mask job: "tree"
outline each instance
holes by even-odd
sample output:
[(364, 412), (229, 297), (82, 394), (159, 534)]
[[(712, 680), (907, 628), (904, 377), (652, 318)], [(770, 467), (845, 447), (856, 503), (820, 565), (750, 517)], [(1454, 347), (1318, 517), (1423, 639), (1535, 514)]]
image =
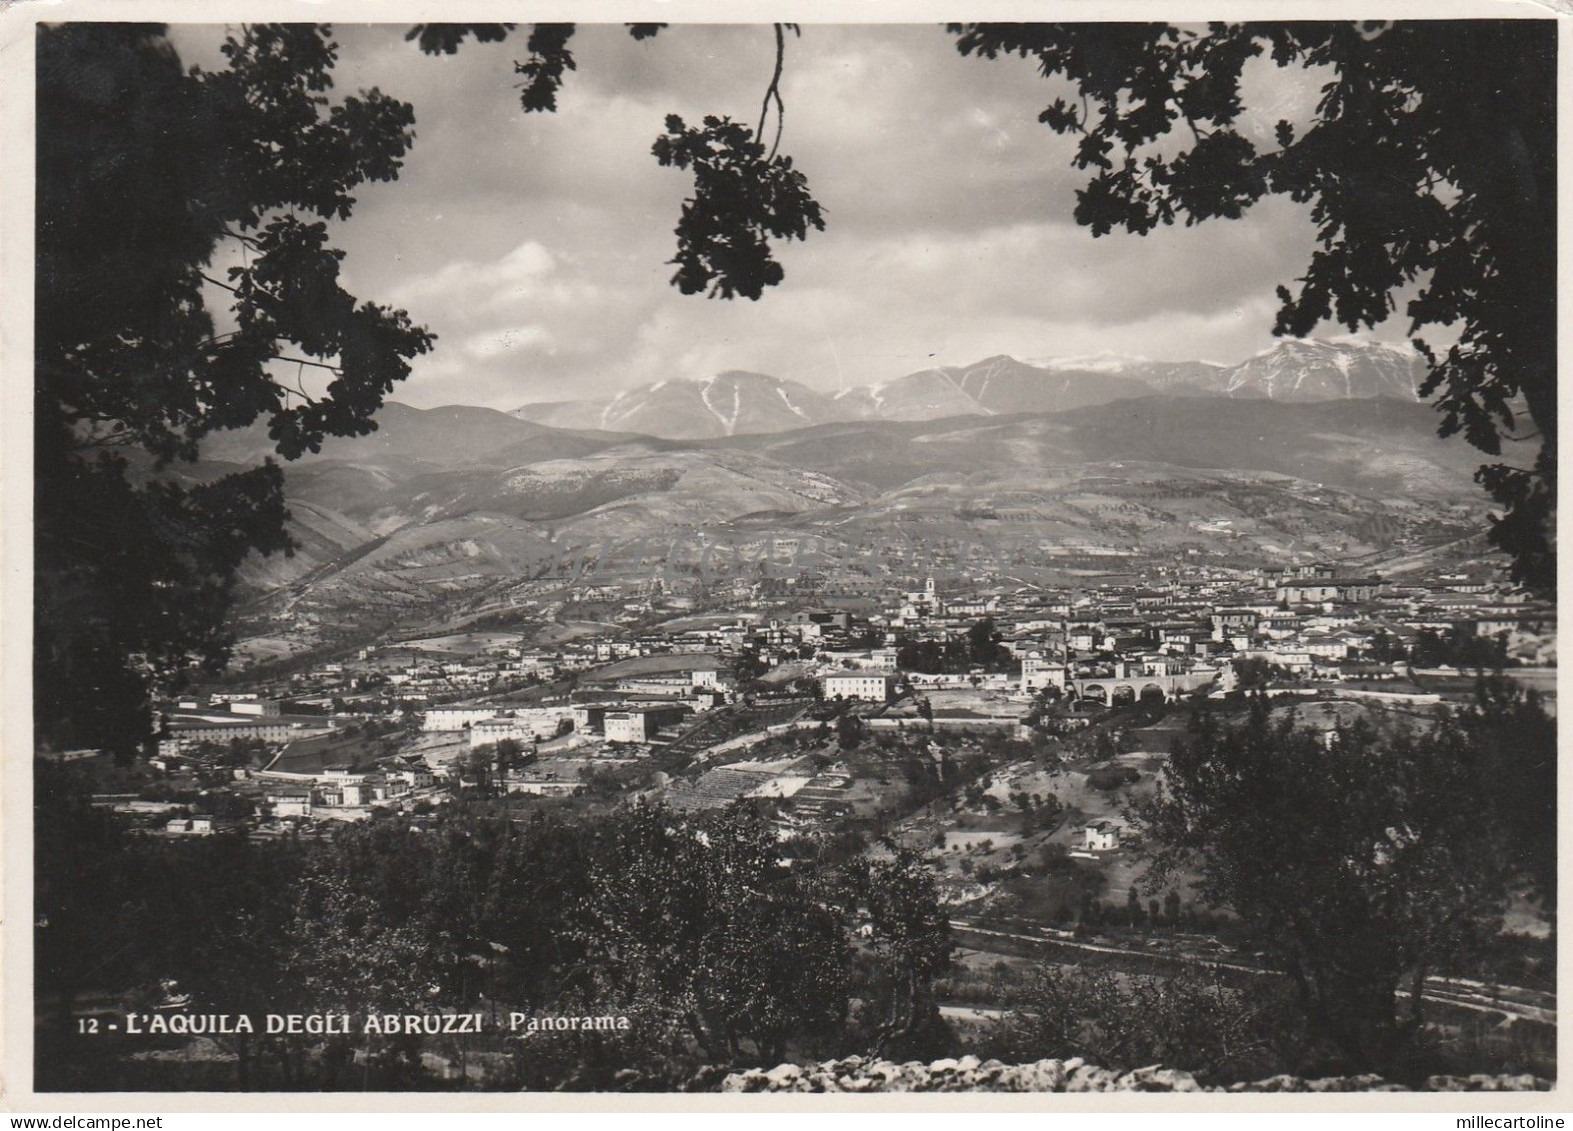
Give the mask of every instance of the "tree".
[[(278, 453), (288, 460), (319, 448), (325, 437), (369, 433), (383, 399), (436, 340), (404, 313), (357, 300), (338, 284), (342, 252), (330, 245), (327, 222), (349, 219), (360, 183), (395, 179), (414, 136), (414, 109), (375, 90), (330, 101), (337, 48), (326, 25), (247, 25), (225, 40), (225, 70), (184, 70), (158, 24), (77, 24), (39, 28), (36, 380), (35, 720), (40, 743), (57, 747), (96, 745), (129, 757), (151, 734), (150, 696), (156, 681), (177, 681), (190, 667), (218, 671), (231, 646), (226, 623), (237, 567), (248, 554), (290, 552), (282, 472), (272, 461), (207, 482), (178, 472), (209, 432), (265, 421)], [(769, 241), (804, 237), (824, 222), (802, 173), (778, 150), (784, 117), (780, 80), (788, 25), (775, 25), (776, 64), (755, 129), (710, 116), (696, 129), (672, 115), (652, 150), (659, 163), (692, 172), (695, 187), (677, 226), (676, 285), (683, 292), (756, 299), (783, 278)], [(528, 34), (529, 58), (516, 64), (524, 111), (553, 111), (564, 74), (573, 68), (571, 24), (541, 24)], [(494, 43), (512, 32), (511, 24), (417, 25), (408, 35), (427, 53), (451, 54), (468, 38)], [(307, 369), (325, 375), (326, 389), (307, 392)], [(634, 38), (649, 39), (663, 24), (633, 24)], [(220, 291), (229, 309), (209, 309)], [(215, 268), (232, 251), (235, 266)]]
[(1557, 903), (1557, 721), (1546, 712), (1537, 693), (1528, 691), (1498, 673), (1478, 678), (1474, 702), (1458, 712), (1458, 721), (1481, 759), (1482, 795), (1504, 833), (1510, 865), (1552, 909)]
[(1506, 637), (1484, 637), (1466, 626), (1454, 626), (1444, 633), (1431, 629), (1422, 629), (1417, 634), (1412, 651), (1412, 663), (1417, 667), (1452, 666), (1465, 669), (1501, 671), (1508, 663)]
[(937, 1005), (933, 1000), (932, 981), (948, 966), (953, 945), (948, 918), (939, 905), (934, 876), (911, 849), (897, 848), (891, 858), (869, 862), (855, 870), (854, 891), (868, 911), (872, 950), (886, 968), (890, 989), (884, 1015), (875, 1033), (872, 1054), (886, 1056), (910, 1052), (919, 1055), (924, 1034), (932, 1034), (940, 1025)]
[(846, 711), (837, 719), (836, 728), (838, 746), (843, 750), (852, 750), (857, 748), (864, 739), (866, 731), (862, 718), (852, 711)]
[(713, 1060), (734, 1061), (751, 1055), (758, 1062), (779, 1062), (789, 1038), (831, 1030), (845, 1018), (848, 945), (838, 915), (808, 879), (782, 864), (774, 827), (744, 810), (734, 810), (705, 819), (685, 820), (661, 810), (641, 808), (619, 818), (609, 830), (609, 843), (593, 867), (582, 926), (583, 944), (592, 964), (595, 999), (607, 1004), (640, 1004), (677, 1019)]
[(136, 896), (142, 858), (119, 815), (91, 805), (87, 785), (69, 765), (35, 762), (34, 816), (36, 832), (34, 890), (35, 991), (41, 1017), (52, 998), (53, 1018), (39, 1031), (45, 1065), (49, 1048), (65, 1049), (71, 1038), (72, 1013), (79, 995), (91, 989), (121, 989), (129, 984), (128, 966), (146, 932), (148, 915), (145, 903)]
[[(413, 138), (411, 107), (375, 91), (329, 101), (336, 47), (327, 28), (296, 24), (249, 27), (225, 41), (226, 70), (184, 70), (157, 25), (73, 23), (39, 28), (35, 399), (35, 717), (40, 742), (53, 746), (94, 745), (130, 754), (151, 734), (148, 701), (152, 681), (198, 664), (215, 671), (228, 655), (226, 623), (236, 569), (247, 554), (288, 551), (282, 473), (272, 461), (206, 482), (181, 478), (170, 465), (195, 460), (203, 435), (264, 419), (280, 454), (291, 459), (331, 435), (369, 433), (383, 397), (434, 340), (401, 312), (359, 301), (338, 284), (341, 253), (328, 243), (328, 221), (350, 217), (357, 185), (395, 178)], [(309, 395), (298, 379), (307, 368), (332, 374), (324, 392)], [(244, 251), (226, 272), (212, 267), (224, 247)], [(215, 291), (229, 296), (221, 320), (207, 306)]]
[(500, 770), (511, 768), (523, 756), (523, 745), (516, 739), (509, 736), (498, 741), (496, 749), (497, 764)]
[[(1436, 398), (1444, 437), (1462, 432), (1470, 444), (1496, 458), (1517, 439), (1520, 405), (1534, 425), (1540, 450), (1519, 466), (1497, 461), (1481, 467), (1476, 477), (1503, 509), (1490, 520), (1490, 540), (1512, 557), (1514, 579), (1547, 593), (1555, 590), (1556, 352), (1556, 24), (1552, 20), (1209, 24), (1205, 29), (1152, 24), (951, 24), (960, 53), (990, 59), (1012, 54), (1035, 59), (1045, 77), (1073, 83), (1080, 99), (1056, 97), (1038, 117), (1049, 129), (1079, 139), (1073, 164), (1092, 175), (1077, 193), (1076, 220), (1098, 237), (1119, 228), (1142, 235), (1161, 225), (1238, 217), (1263, 197), (1279, 194), (1309, 207), (1319, 243), (1294, 292), (1280, 285), (1275, 333), (1304, 336), (1330, 318), (1353, 330), (1378, 324), (1396, 311), (1396, 295), (1408, 288), (1409, 334), (1431, 368), (1421, 391)], [(1264, 53), (1279, 67), (1316, 68), (1326, 78), (1308, 125), (1279, 120), (1273, 144), (1261, 149), (1240, 130), (1245, 68)], [(1455, 339), (1434, 347), (1419, 335), (1429, 327)]]
[[(651, 152), (662, 166), (693, 171), (695, 194), (684, 202), (676, 229), (678, 251), (672, 262), (678, 269), (671, 281), (682, 293), (759, 300), (765, 287), (779, 285), (785, 273), (771, 253), (770, 239), (806, 239), (810, 229), (824, 230), (822, 211), (809, 190), (807, 179), (779, 149), (786, 115), (781, 86), (786, 50), (786, 32), (800, 34), (797, 24), (772, 24), (775, 46), (774, 71), (764, 91), (758, 124), (751, 128), (727, 117), (705, 116), (700, 127), (690, 127), (677, 114), (665, 117), (666, 132), (655, 140)], [(572, 23), (533, 24), (526, 40), (529, 58), (514, 64), (515, 73), (522, 76), (520, 102), (525, 113), (556, 110), (556, 96), (568, 71), (577, 69), (570, 45), (577, 28)], [(516, 29), (514, 24), (421, 24), (407, 34), (426, 54), (453, 54), (471, 35), (479, 42), (502, 42)], [(634, 40), (654, 38), (667, 25), (660, 23), (632, 23), (625, 26)]]
[(1193, 1072), (1207, 1079), (1242, 1079), (1283, 1068), (1273, 1057), (1285, 1005), (1269, 993), (1247, 992), (1187, 973), (1172, 978), (1121, 974), (1107, 969), (1046, 965), (1032, 971), (1022, 1006), (1005, 1019), (1004, 1032), (996, 1038), (1005, 1046), (996, 1054), (1018, 1060), (1080, 1056), (1104, 1068), (1124, 1071), (1158, 1063)]
[[(326, 223), (350, 217), (358, 184), (396, 178), (413, 136), (413, 108), (375, 91), (330, 102), (336, 47), (326, 26), (254, 25), (229, 38), (226, 70), (184, 72), (157, 25), (75, 23), (39, 31), (35, 710), (41, 742), (132, 750), (149, 734), (148, 693), (154, 680), (224, 662), (235, 569), (246, 554), (288, 552), (281, 470), (271, 462), (203, 484), (177, 474), (209, 431), (265, 420), (280, 455), (291, 459), (329, 436), (372, 431), (376, 408), (435, 338), (401, 312), (361, 302), (341, 288)], [(1541, 435), (1532, 469), (1488, 464), (1479, 477), (1504, 509), (1490, 530), (1526, 584), (1552, 588), (1555, 493), (1553, 28), (1536, 21), (1417, 22), (1391, 24), (1216, 24), (1204, 31), (1153, 25), (951, 25), (963, 55), (1031, 54), (1048, 76), (1069, 78), (1088, 99), (1080, 108), (1058, 98), (1040, 117), (1052, 129), (1081, 136), (1076, 165), (1093, 173), (1076, 211), (1094, 235), (1237, 215), (1269, 193), (1311, 204), (1321, 243), (1296, 294), (1284, 291), (1277, 331), (1303, 334), (1330, 316), (1353, 328), (1385, 318), (1401, 285), (1420, 288), (1406, 309), (1412, 327), (1458, 325), (1457, 342), (1427, 354), (1444, 430), (1500, 456), (1521, 397)], [(780, 150), (787, 25), (776, 24), (774, 66), (753, 128), (713, 116), (692, 128), (674, 115), (651, 149), (657, 160), (695, 177), (677, 227), (674, 285), (686, 293), (756, 299), (783, 278), (770, 241), (802, 239), (825, 223), (803, 175)], [(1261, 151), (1237, 131), (1245, 64), (1266, 52), (1281, 66), (1329, 67), (1332, 76), (1308, 130), (1280, 124), (1276, 147)], [(574, 61), (572, 24), (536, 24), (515, 67), (524, 111), (549, 112)], [(407, 36), (428, 54), (452, 54), (467, 40), (499, 42), (516, 30), (502, 24), (416, 25)], [(1169, 157), (1152, 152), (1183, 118), (1195, 144)], [(1458, 73), (1491, 73), (1485, 91), (1459, 88)], [(307, 393), (306, 369), (331, 376), (325, 392)], [(243, 261), (218, 277), (212, 266), (227, 249)], [(634, 39), (650, 39), (663, 24), (629, 24)], [(214, 292), (227, 293), (227, 313), (208, 309)]]
[[(1171, 756), (1167, 791), (1134, 812), (1153, 846), (1152, 889), (1172, 880), (1184, 865), (1201, 869), (1200, 897), (1213, 906), (1229, 907), (1244, 920), (1295, 985), (1302, 1008), (1315, 1032), (1361, 1070), (1392, 1071), (1422, 1023), (1425, 977), (1496, 933), (1503, 905), (1505, 872), (1501, 838), (1492, 813), (1479, 804), (1484, 763), (1464, 727), (1444, 713), (1426, 733), (1397, 727), (1380, 731), (1363, 720), (1329, 734), (1298, 726), (1292, 712), (1275, 722), (1266, 703), (1256, 698), (1242, 724), (1227, 729), (1208, 713), (1197, 715), (1190, 738)], [(1400, 1014), (1399, 989), (1410, 995)]]
[(1009, 652), (1000, 645), (1001, 637), (993, 618), (985, 616), (970, 627), (967, 632), (967, 650), (971, 663), (989, 668), (1000, 667), (1009, 661)]

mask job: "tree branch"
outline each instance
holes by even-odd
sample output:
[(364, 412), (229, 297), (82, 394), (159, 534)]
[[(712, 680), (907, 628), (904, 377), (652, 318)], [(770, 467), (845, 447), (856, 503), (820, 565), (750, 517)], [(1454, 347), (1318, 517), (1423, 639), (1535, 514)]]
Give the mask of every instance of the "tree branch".
[(277, 360), (304, 366), (310, 366), (327, 370), (337, 375), (342, 375), (342, 368), (328, 363), (320, 362), (279, 354), (268, 355), (267, 360)]
[(777, 153), (784, 124), (784, 104), (782, 100), (779, 87), (784, 65), (784, 26), (777, 22), (773, 27), (775, 39), (775, 61), (773, 75), (763, 97), (759, 124), (755, 132), (756, 138), (762, 142), (764, 129), (768, 118), (770, 104), (773, 99), (777, 108), (777, 127), (774, 141), (766, 161), (773, 160)]

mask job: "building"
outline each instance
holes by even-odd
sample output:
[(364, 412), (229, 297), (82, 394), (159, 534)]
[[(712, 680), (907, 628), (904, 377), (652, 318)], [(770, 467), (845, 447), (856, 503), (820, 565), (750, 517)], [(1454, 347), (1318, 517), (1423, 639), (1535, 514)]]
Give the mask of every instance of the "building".
[(823, 692), (825, 699), (849, 699), (883, 703), (890, 702), (894, 693), (894, 679), (888, 674), (880, 672), (860, 671), (825, 676), (822, 681)]
[(278, 700), (256, 700), (254, 701), (234, 701), (229, 706), (230, 712), (240, 715), (276, 717), (281, 714), (281, 708)]
[(675, 706), (651, 706), (616, 711), (608, 710), (604, 717), (605, 736), (608, 743), (644, 743), (652, 740), (663, 726), (668, 726), (681, 721), (688, 713), (686, 708)]
[(211, 712), (195, 718), (175, 718), (169, 725), (169, 736), (175, 739), (179, 749), (186, 750), (206, 742), (222, 745), (237, 739), (253, 739), (272, 744), (283, 744), (295, 740), (327, 734), (334, 729), (328, 720), (320, 718), (296, 718), (281, 716), (252, 716), (230, 715), (226, 718)]
[(573, 727), (574, 708), (562, 707), (521, 709), (498, 714), (493, 717), (472, 723), (469, 728), (469, 743), (471, 747), (498, 742), (508, 739), (528, 743), (536, 739), (550, 739)]
[(1337, 600), (1339, 596), (1339, 587), (1334, 581), (1295, 581), (1281, 583), (1276, 590), (1276, 596), (1279, 601), (1289, 605), (1326, 602)]
[(165, 827), (167, 833), (177, 835), (210, 835), (215, 831), (213, 817), (205, 815), (194, 815), (188, 818), (177, 818), (169, 820)]
[(604, 722), (608, 708), (603, 704), (577, 704), (572, 707), (572, 716), (574, 728), (579, 734), (604, 734)]
[(269, 793), (264, 797), (276, 817), (312, 817), (312, 792), (308, 789), (287, 789)]
[(1045, 659), (1041, 652), (1035, 651), (1029, 653), (1022, 659), (1021, 678), (1021, 692), (1030, 694), (1052, 687), (1063, 690), (1065, 686), (1066, 670), (1065, 665)]
[(424, 713), (422, 729), (426, 731), (459, 731), (475, 723), (490, 719), (498, 714), (497, 707), (434, 707)]
[(1089, 823), (1084, 830), (1084, 850), (1089, 851), (1110, 851), (1120, 848), (1120, 828), (1115, 822), (1108, 820), (1100, 820)]

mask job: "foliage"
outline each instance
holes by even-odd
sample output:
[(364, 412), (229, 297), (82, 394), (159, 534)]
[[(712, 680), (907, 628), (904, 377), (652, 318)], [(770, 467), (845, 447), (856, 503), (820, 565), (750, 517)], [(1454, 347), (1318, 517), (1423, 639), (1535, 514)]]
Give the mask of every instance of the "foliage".
[(197, 1013), (346, 1012), (355, 1019), (349, 1035), (233, 1038), (238, 1087), (430, 1087), (434, 1082), (419, 1058), (432, 1042), (361, 1034), (359, 1019), (372, 1012), (518, 1011), (556, 1016), (627, 1016), (628, 1029), (508, 1041), (514, 1083), (543, 1089), (679, 1088), (704, 1064), (776, 1064), (792, 1050), (864, 1051), (875, 1032), (850, 1016), (854, 999), (894, 1024), (887, 1040), (913, 1040), (935, 1016), (929, 984), (949, 955), (948, 926), (927, 871), (914, 856), (870, 865), (829, 842), (789, 856), (768, 816), (747, 806), (693, 817), (642, 807), (599, 818), (508, 821), (461, 800), (419, 825), (399, 816), (342, 828), (328, 843), (287, 838), (260, 843), (238, 834), (174, 841), (127, 837), (117, 816), (88, 806), (81, 784), (64, 772), (41, 766), (39, 906), (39, 998), (59, 1007), (41, 1036), (61, 1077), (80, 1066), (82, 1051), (68, 1027), (75, 1000), (177, 981)]
[(672, 283), (684, 294), (708, 293), (709, 297), (759, 299), (765, 287), (780, 284), (785, 273), (770, 251), (769, 239), (806, 239), (809, 228), (824, 230), (823, 213), (808, 191), (807, 180), (788, 156), (767, 153), (763, 142), (746, 125), (708, 115), (699, 127), (690, 127), (676, 114), (666, 117), (666, 133), (655, 142), (652, 150), (661, 165), (694, 171), (695, 195), (684, 203), (676, 230), (678, 246)]
[(889, 858), (857, 863), (852, 868), (854, 894), (867, 911), (872, 950), (885, 969), (890, 990), (886, 1009), (874, 1032), (872, 1054), (886, 1056), (919, 1055), (921, 1040), (934, 1038), (939, 1018), (932, 991), (933, 980), (948, 967), (953, 946), (948, 919), (940, 908), (933, 874), (922, 864), (920, 856), (907, 848), (895, 848)]
[(1452, 666), (1463, 669), (1498, 671), (1509, 665), (1505, 638), (1501, 637), (1483, 637), (1469, 627), (1455, 626), (1444, 633), (1431, 629), (1423, 629), (1417, 634), (1411, 650), (1411, 662), (1418, 667)]
[[(265, 419), (281, 454), (292, 458), (331, 435), (368, 433), (384, 396), (434, 340), (399, 311), (359, 301), (338, 284), (342, 253), (328, 244), (328, 222), (349, 218), (357, 185), (394, 179), (413, 138), (411, 108), (374, 90), (332, 101), (327, 95), (337, 51), (328, 29), (303, 25), (250, 26), (225, 40), (226, 69), (184, 71), (156, 25), (79, 23), (39, 27), (36, 375), (35, 713), (40, 741), (56, 746), (95, 745), (129, 754), (150, 732), (149, 681), (195, 662), (215, 671), (228, 655), (225, 625), (235, 570), (247, 553), (288, 550), (281, 473), (272, 462), (195, 484), (167, 472), (169, 462), (194, 460), (204, 434)], [(284, 378), (284, 365), (331, 370), (327, 391), (313, 397)], [(225, 329), (207, 305), (215, 289), (230, 296)], [(231, 247), (244, 251), (219, 279), (210, 265)]]
[[(785, 116), (780, 85), (785, 56), (785, 30), (798, 31), (795, 25), (774, 24), (775, 68), (764, 95), (759, 123), (753, 128), (725, 117), (706, 115), (699, 127), (690, 127), (676, 114), (666, 116), (664, 133), (653, 143), (652, 152), (661, 166), (693, 171), (694, 194), (684, 202), (675, 232), (678, 245), (672, 282), (683, 293), (730, 299), (740, 295), (758, 301), (766, 287), (781, 284), (785, 273), (772, 254), (770, 240), (806, 239), (810, 229), (824, 230), (823, 212), (791, 157), (778, 153)], [(573, 23), (532, 24), (527, 37), (528, 58), (514, 63), (514, 72), (524, 80), (519, 84), (521, 105), (525, 113), (554, 111), (567, 73), (578, 68), (570, 46), (577, 29)], [(514, 29), (513, 24), (420, 24), (405, 35), (428, 54), (453, 54), (468, 37), (485, 43), (505, 40)], [(666, 24), (631, 23), (625, 26), (634, 40), (653, 39)], [(766, 130), (773, 111), (776, 126), (772, 143), (766, 148)]]
[[(1152, 879), (1154, 890), (1188, 866), (1200, 867), (1202, 900), (1234, 911), (1251, 927), (1294, 983), (1310, 1025), (1352, 1064), (1362, 1069), (1392, 1070), (1423, 1021), (1420, 988), (1429, 973), (1488, 938), (1500, 923), (1505, 881), (1501, 836), (1493, 814), (1480, 805), (1484, 760), (1466, 728), (1445, 713), (1424, 733), (1401, 727), (1380, 730), (1362, 720), (1327, 734), (1299, 726), (1291, 712), (1275, 722), (1259, 697), (1240, 726), (1227, 728), (1208, 712), (1197, 714), (1189, 740), (1174, 752), (1166, 778), (1170, 787), (1134, 813), (1155, 845)], [(1410, 994), (1400, 1016), (1399, 989)]]
[[(1398, 293), (1413, 293), (1405, 308), (1412, 339), (1431, 366), (1421, 393), (1436, 396), (1443, 436), (1459, 433), (1491, 457), (1520, 434), (1516, 417), (1522, 404), (1538, 432), (1539, 455), (1483, 466), (1476, 477), (1505, 510), (1491, 521), (1491, 541), (1512, 556), (1515, 579), (1545, 592), (1555, 591), (1556, 345), (1556, 27), (1553, 21), (1428, 21), (1209, 24), (1205, 29), (1154, 24), (952, 24), (959, 52), (991, 59), (1011, 54), (1034, 58), (1045, 77), (1069, 80), (1081, 99), (1056, 98), (1038, 117), (1049, 128), (1078, 139), (1073, 165), (1092, 176), (1077, 193), (1076, 219), (1098, 237), (1119, 228), (1142, 235), (1161, 225), (1237, 218), (1265, 196), (1279, 195), (1308, 206), (1318, 242), (1295, 291), (1280, 286), (1275, 333), (1304, 336), (1330, 318), (1353, 330), (1378, 324), (1395, 312)], [(1265, 54), (1279, 68), (1303, 67), (1324, 80), (1308, 124), (1278, 121), (1273, 144), (1261, 148), (1241, 130), (1246, 67)], [(1420, 334), (1429, 327), (1454, 340), (1435, 349)], [(1477, 83), (1459, 83), (1464, 75), (1489, 76)]]
[(1087, 785), (1101, 791), (1110, 792), (1140, 780), (1140, 773), (1130, 766), (1098, 767), (1087, 774)]
[(592, 963), (594, 986), (589, 995), (604, 1003), (658, 1010), (681, 1025), (714, 1060), (738, 1062), (747, 1043), (760, 1063), (778, 1063), (790, 1037), (831, 1032), (845, 1018), (847, 945), (837, 914), (808, 879), (782, 864), (774, 829), (740, 811), (680, 824), (660, 810), (638, 809), (611, 827), (607, 850), (590, 876), (587, 915), (579, 938)]
[(1155, 1064), (1184, 1069), (1212, 1082), (1254, 1078), (1285, 1068), (1278, 1048), (1287, 1036), (1282, 1020), (1287, 1004), (1278, 994), (1257, 987), (1249, 992), (1191, 972), (1173, 977), (1121, 974), (1105, 968), (1045, 965), (1033, 971), (1018, 1008), (1010, 1014), (991, 1054), (1016, 1061), (1079, 1056), (1109, 1070), (1124, 1071)]
[(35, 763), (34, 816), (35, 841), (34, 906), (35, 985), (41, 1013), (45, 998), (54, 998), (55, 1016), (40, 1038), (64, 1035), (76, 997), (88, 989), (102, 984), (125, 987), (124, 951), (133, 947), (144, 926), (133, 882), (142, 860), (128, 852), (123, 823), (113, 814), (90, 805), (85, 785), (70, 767), (40, 761)]
[(1245, 657), (1231, 661), (1239, 689), (1244, 690), (1253, 690), (1267, 687), (1277, 680), (1284, 680), (1292, 678), (1292, 673), (1288, 669), (1264, 659), (1253, 657)]
[(900, 669), (935, 674), (965, 674), (977, 666), (995, 671), (1006, 669), (1011, 663), (1010, 651), (1001, 644), (1001, 636), (992, 617), (984, 617), (970, 626), (964, 636), (945, 641), (929, 640), (903, 641), (898, 646), (897, 665)]
[(1481, 795), (1505, 838), (1508, 862), (1515, 874), (1526, 879), (1534, 892), (1554, 908), (1557, 891), (1557, 721), (1545, 710), (1539, 695), (1498, 674), (1478, 678), (1474, 701), (1457, 713), (1457, 724), (1465, 732), (1480, 762)]

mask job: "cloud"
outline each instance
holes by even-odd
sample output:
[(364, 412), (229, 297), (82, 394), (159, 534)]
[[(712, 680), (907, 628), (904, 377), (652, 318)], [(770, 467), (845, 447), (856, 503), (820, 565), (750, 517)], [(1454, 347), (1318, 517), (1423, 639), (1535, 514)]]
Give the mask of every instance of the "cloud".
[[(1074, 222), (1075, 192), (1087, 177), (1070, 166), (1071, 143), (1036, 121), (1057, 92), (1026, 59), (964, 59), (939, 25), (809, 25), (787, 43), (784, 144), (826, 210), (827, 230), (776, 248), (787, 278), (756, 304), (681, 296), (669, 285), (676, 224), (691, 176), (656, 164), (649, 150), (669, 112), (693, 121), (711, 112), (754, 124), (773, 61), (773, 37), (763, 25), (676, 25), (639, 44), (617, 26), (582, 25), (573, 43), (579, 69), (568, 74), (555, 115), (522, 113), (511, 61), (524, 53), (522, 33), (499, 45), (466, 44), (455, 57), (425, 57), (403, 39), (404, 26), (339, 26), (339, 91), (375, 85), (415, 106), (417, 139), (397, 182), (361, 186), (354, 217), (333, 229), (345, 252), (344, 281), (356, 294), (400, 306), (440, 336), (435, 353), (419, 359), (396, 397), (420, 405), (466, 402), (510, 408), (532, 400), (598, 397), (641, 382), (744, 367), (832, 389), (1003, 352), (1034, 357), (1103, 351), (1238, 360), (1270, 344), (1274, 287), (1302, 273), (1313, 245), (1303, 209), (1283, 201), (1262, 202), (1241, 219), (1096, 239)], [(1265, 146), (1277, 117), (1303, 118), (1317, 76), (1277, 72), (1260, 60), (1249, 68), (1247, 133)], [(211, 66), (218, 29), (187, 27), (176, 33), (182, 52)]]
[(433, 273), (410, 278), (397, 286), (390, 294), (392, 300), (406, 304), (414, 304), (437, 297), (444, 298), (482, 294), (493, 294), (502, 289), (531, 290), (554, 270), (555, 263), (551, 251), (536, 241), (526, 240), (498, 259), (487, 262), (460, 260), (449, 262)]
[(473, 335), (465, 341), (463, 349), (471, 358), (484, 361), (512, 352), (521, 353), (548, 347), (553, 342), (553, 335), (544, 327), (537, 325), (522, 325)]

